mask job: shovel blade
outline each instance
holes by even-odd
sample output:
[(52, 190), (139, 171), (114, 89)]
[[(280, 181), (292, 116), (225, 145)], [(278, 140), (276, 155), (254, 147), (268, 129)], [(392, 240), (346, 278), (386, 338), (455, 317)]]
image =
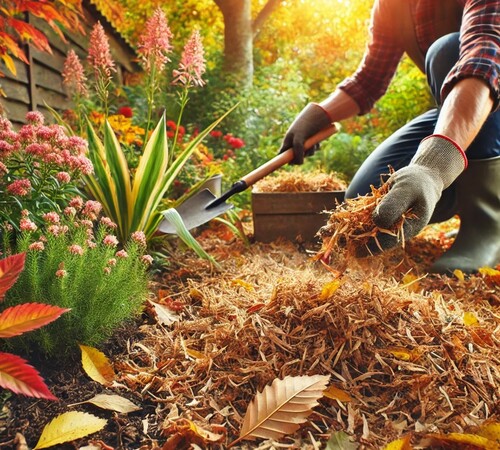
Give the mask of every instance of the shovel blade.
[[(224, 202), (207, 210), (208, 205), (217, 198), (209, 189), (204, 189), (195, 194), (180, 205), (175, 208), (181, 217), (187, 229), (190, 230), (207, 222), (231, 209), (233, 205)], [(161, 232), (168, 234), (177, 234), (176, 230), (170, 222), (165, 219), (160, 224), (158, 230)]]

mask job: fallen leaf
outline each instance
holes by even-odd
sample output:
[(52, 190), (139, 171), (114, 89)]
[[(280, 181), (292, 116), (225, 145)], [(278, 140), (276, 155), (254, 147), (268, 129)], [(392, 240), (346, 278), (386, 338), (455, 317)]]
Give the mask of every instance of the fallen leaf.
[(421, 356), (422, 352), (418, 348), (412, 349), (408, 349), (404, 347), (398, 346), (392, 346), (394, 347), (389, 347), (384, 350), (389, 353), (397, 359), (404, 361), (415, 361)]
[(91, 379), (103, 385), (109, 385), (115, 378), (115, 373), (108, 359), (103, 353), (96, 349), (85, 345), (79, 345), (82, 352), (82, 365), (84, 370)]
[(204, 429), (187, 419), (180, 418), (162, 430), (169, 437), (162, 447), (162, 450), (176, 450), (182, 448), (193, 448), (194, 445), (201, 445), (205, 446), (211, 443), (216, 443), (220, 441), (224, 438), (224, 435), (214, 433)]
[(254, 286), (249, 283), (244, 281), (240, 279), (234, 279), (230, 282), (234, 285), (237, 285), (242, 287), (249, 292), (254, 291)]
[(90, 403), (104, 409), (111, 410), (121, 413), (127, 414), (142, 409), (129, 400), (125, 398), (118, 395), (102, 394), (97, 394), (97, 395), (85, 401), (78, 403), (79, 404), (86, 403)]
[(479, 321), (475, 314), (471, 312), (464, 312), (463, 317), (463, 321), (464, 325), (469, 326), (477, 326), (479, 323)]
[(326, 300), (332, 296), (338, 289), (340, 286), (340, 281), (341, 280), (337, 279), (330, 282), (325, 283), (322, 287), (322, 291), (320, 295), (320, 299), (322, 300)]
[(419, 282), (418, 284), (419, 277), (413, 274), (409, 273), (408, 273), (403, 276), (402, 281), (403, 285), (411, 292), (418, 292), (420, 289)]
[(249, 405), (244, 418), (239, 438), (232, 442), (230, 447), (242, 440), (254, 440), (255, 438), (278, 439), (286, 434), (290, 434), (297, 430), (305, 421), (322, 396), (330, 377), (321, 375), (288, 377), (282, 379), (275, 379), (272, 384), (265, 387), (263, 391), (257, 394)]
[(391, 442), (384, 447), (383, 450), (410, 450), (413, 448), (410, 443), (411, 437), (411, 435), (407, 435), (403, 438), (401, 438)]
[(463, 282), (465, 279), (464, 273), (459, 269), (455, 269), (453, 272), (453, 274), (458, 280)]
[(454, 444), (457, 449), (456, 444), (472, 445), (475, 449), (494, 450), (498, 450), (500, 445), (496, 442), (479, 435), (464, 433), (458, 433), (440, 434), (436, 433), (427, 435), (429, 437), (434, 441), (440, 443), (449, 443)]
[(352, 402), (353, 400), (352, 398), (349, 394), (342, 390), (332, 385), (330, 385), (323, 393), (324, 396), (328, 398), (333, 400), (337, 400), (343, 402)]
[(33, 450), (35, 450), (49, 447), (78, 439), (102, 430), (106, 425), (108, 421), (87, 413), (74, 411), (61, 414), (56, 417), (48, 424), (44, 428), (38, 442)]
[(489, 423), (482, 424), (476, 432), (479, 435), (488, 439), (496, 442), (500, 445), (500, 422), (491, 422)]
[(332, 433), (332, 434), (326, 444), (325, 450), (355, 450), (358, 448), (358, 444), (351, 441), (349, 435), (342, 431)]
[(180, 319), (180, 316), (167, 307), (158, 303), (150, 301), (150, 303), (153, 307), (155, 311), (158, 322), (159, 323), (166, 326), (170, 326)]
[(186, 349), (186, 354), (191, 357), (195, 359), (202, 359), (207, 358), (207, 355), (199, 351), (193, 349), (187, 348)]

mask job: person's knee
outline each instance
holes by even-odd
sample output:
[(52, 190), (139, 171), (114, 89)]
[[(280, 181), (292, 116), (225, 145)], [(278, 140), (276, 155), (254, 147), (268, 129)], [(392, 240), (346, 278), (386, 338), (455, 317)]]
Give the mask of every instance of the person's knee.
[(459, 57), (459, 32), (446, 35), (440, 38), (433, 43), (426, 54), (425, 67), (428, 83), (437, 102), (440, 103), (440, 91), (446, 77), (457, 61)]

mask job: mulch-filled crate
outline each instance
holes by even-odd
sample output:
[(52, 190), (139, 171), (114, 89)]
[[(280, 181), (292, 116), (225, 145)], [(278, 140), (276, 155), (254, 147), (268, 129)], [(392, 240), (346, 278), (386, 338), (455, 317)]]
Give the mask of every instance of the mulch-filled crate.
[(345, 191), (327, 191), (325, 192), (252, 192), (252, 204), (254, 231), (255, 240), (262, 242), (271, 242), (281, 237), (294, 241), (298, 239), (307, 242), (315, 241), (318, 230), (326, 224), (329, 216), (325, 211), (333, 210), (336, 204), (343, 202)]

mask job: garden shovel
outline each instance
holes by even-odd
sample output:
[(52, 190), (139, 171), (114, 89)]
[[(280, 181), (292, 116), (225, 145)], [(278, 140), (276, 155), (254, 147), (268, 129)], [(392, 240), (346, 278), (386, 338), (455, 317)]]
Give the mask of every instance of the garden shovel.
[[(186, 228), (189, 230), (205, 223), (231, 209), (234, 205), (226, 203), (227, 199), (236, 194), (242, 192), (255, 183), (284, 165), (291, 162), (294, 157), (293, 148), (281, 153), (237, 181), (233, 184), (231, 188), (219, 197), (214, 194), (211, 189), (206, 188), (193, 195), (177, 207), (175, 209), (182, 219)], [(316, 144), (334, 134), (338, 129), (335, 123), (307, 139), (304, 146), (306, 150), (311, 148)], [(163, 219), (159, 226), (159, 231), (168, 234), (177, 234), (176, 228), (167, 220)]]

